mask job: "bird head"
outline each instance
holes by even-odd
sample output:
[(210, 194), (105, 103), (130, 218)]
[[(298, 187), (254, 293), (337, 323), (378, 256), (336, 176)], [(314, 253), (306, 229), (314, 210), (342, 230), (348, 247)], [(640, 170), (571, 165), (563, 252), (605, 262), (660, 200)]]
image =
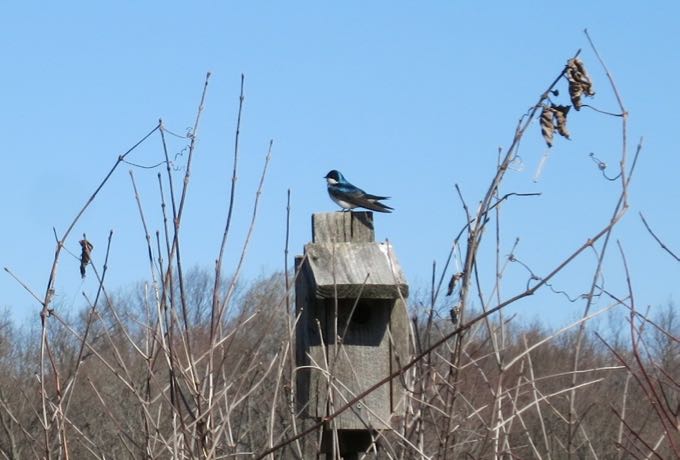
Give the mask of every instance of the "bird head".
[(344, 181), (344, 178), (340, 172), (336, 170), (331, 170), (331, 171), (327, 173), (327, 175), (323, 177), (326, 179), (328, 184), (336, 184), (340, 182)]

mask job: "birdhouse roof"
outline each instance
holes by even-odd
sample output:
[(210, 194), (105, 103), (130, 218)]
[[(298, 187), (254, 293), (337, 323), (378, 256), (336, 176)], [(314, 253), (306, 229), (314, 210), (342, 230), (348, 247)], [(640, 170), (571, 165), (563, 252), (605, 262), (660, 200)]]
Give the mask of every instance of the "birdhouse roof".
[(342, 242), (338, 243), (325, 242), (321, 243), (310, 243), (305, 246), (307, 275), (315, 288), (316, 298), (341, 298), (392, 299), (408, 296), (408, 285), (390, 243), (364, 242)]

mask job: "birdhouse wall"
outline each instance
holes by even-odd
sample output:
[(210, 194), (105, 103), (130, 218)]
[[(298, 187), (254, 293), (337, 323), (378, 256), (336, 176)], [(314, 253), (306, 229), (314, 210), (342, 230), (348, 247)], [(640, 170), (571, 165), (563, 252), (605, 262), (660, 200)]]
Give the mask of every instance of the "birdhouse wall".
[[(365, 390), (386, 377), (408, 361), (408, 318), (404, 301), (399, 299), (337, 299), (322, 299), (307, 295), (297, 295), (297, 310), (300, 315), (297, 331), (297, 365), (305, 367), (297, 373), (297, 390), (299, 407), (304, 409), (304, 415), (317, 419), (327, 416)], [(388, 429), (391, 416), (403, 402), (404, 390), (401, 379), (397, 378), (377, 389), (335, 419), (335, 426), (339, 429)], [(299, 276), (298, 292), (311, 292), (306, 286), (305, 276)]]

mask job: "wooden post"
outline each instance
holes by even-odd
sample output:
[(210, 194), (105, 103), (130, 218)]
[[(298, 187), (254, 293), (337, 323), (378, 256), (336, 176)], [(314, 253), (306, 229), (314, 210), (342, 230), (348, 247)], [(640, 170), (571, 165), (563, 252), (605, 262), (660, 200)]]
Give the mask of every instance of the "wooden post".
[[(304, 408), (303, 416), (313, 422), (333, 413), (351, 399), (388, 375), (397, 367), (397, 362), (408, 362), (408, 339), (409, 323), (405, 301), (408, 295), (408, 286), (393, 250), (389, 244), (375, 242), (372, 212), (338, 212), (312, 215), (312, 241), (305, 246), (305, 256), (295, 260), (301, 270), (296, 283), (296, 311), (300, 316), (296, 331), (296, 365), (306, 367), (297, 372), (296, 390), (299, 407)], [(371, 447), (375, 431), (390, 428), (390, 418), (403, 404), (403, 387), (398, 380), (380, 387), (334, 419), (324, 430), (321, 450), (331, 457), (337, 452), (346, 460)]]

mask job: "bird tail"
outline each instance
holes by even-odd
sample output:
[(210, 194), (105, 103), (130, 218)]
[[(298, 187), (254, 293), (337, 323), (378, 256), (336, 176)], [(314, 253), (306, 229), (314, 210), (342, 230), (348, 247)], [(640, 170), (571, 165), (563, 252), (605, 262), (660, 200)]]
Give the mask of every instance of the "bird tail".
[(385, 200), (390, 198), (391, 197), (373, 195), (369, 194), (365, 193), (367, 194), (364, 194), (364, 197), (369, 200)]
[(377, 201), (370, 201), (366, 204), (362, 205), (364, 207), (368, 209), (370, 209), (374, 211), (386, 213), (391, 213), (393, 209), (393, 208), (383, 204)]

